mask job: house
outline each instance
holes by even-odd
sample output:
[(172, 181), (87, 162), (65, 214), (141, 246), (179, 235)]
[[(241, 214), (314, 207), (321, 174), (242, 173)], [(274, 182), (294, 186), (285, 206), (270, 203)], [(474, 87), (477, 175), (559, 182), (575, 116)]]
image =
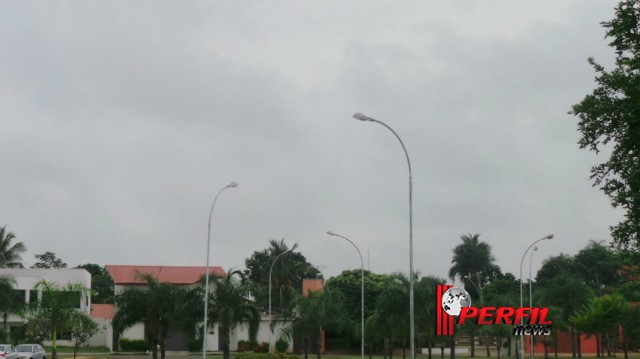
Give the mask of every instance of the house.
[[(109, 265), (105, 266), (114, 283), (114, 294), (117, 295), (127, 288), (143, 287), (146, 283), (141, 275), (148, 274), (160, 282), (189, 287), (197, 285), (202, 277), (206, 272), (206, 267), (202, 266), (151, 266), (129, 265)], [(275, 327), (274, 334), (270, 334), (270, 321), (267, 313), (263, 313), (257, 336), (257, 342), (269, 342), (274, 343), (283, 326), (280, 322)], [(188, 350), (188, 339), (183, 334), (177, 330), (170, 333), (165, 344), (167, 350)], [(230, 333), (230, 351), (237, 351), (237, 342), (242, 339), (248, 340), (248, 327), (240, 325)], [(221, 347), (218, 336), (217, 323), (210, 326), (207, 336), (207, 351), (218, 351)], [(144, 339), (145, 335), (144, 323), (140, 323), (122, 332), (121, 338)], [(213, 266), (209, 268), (209, 274), (225, 275), (225, 271), (221, 267)], [(113, 349), (117, 347), (118, 338), (112, 334), (111, 341), (107, 346)], [(109, 327), (113, 312), (107, 323)]]
[[(78, 284), (87, 289), (91, 289), (91, 274), (84, 269), (63, 269), (51, 268), (47, 269), (35, 268), (0, 268), (0, 276), (12, 278), (15, 282), (14, 288), (24, 297), (24, 302), (27, 303), (41, 299), (42, 295), (41, 291), (34, 288), (39, 282), (44, 281), (50, 282), (59, 288), (69, 285), (74, 285)], [(91, 306), (91, 295), (89, 291), (84, 291), (80, 293), (77, 305), (84, 313), (89, 314)], [(7, 325), (10, 331), (25, 324), (24, 319), (15, 314), (10, 314), (7, 319)], [(69, 341), (63, 340), (59, 340), (60, 345), (70, 345)], [(46, 342), (43, 344), (47, 345), (50, 343)]]
[[(149, 275), (161, 282), (187, 287), (192, 287), (198, 284), (206, 272), (206, 267), (202, 266), (152, 266), (130, 265), (108, 265), (104, 266), (114, 282), (114, 294), (117, 295), (127, 288), (137, 288), (144, 287), (146, 283), (142, 276)], [(165, 344), (167, 350), (188, 350), (188, 339), (180, 331), (174, 330), (169, 335)], [(140, 323), (125, 330), (120, 337), (132, 339), (146, 339), (144, 323)], [(216, 328), (211, 328), (207, 338), (208, 350), (218, 351), (218, 337)], [(224, 269), (215, 265), (208, 268), (211, 275), (225, 275)], [(118, 347), (118, 337), (113, 335), (109, 347), (113, 349)]]

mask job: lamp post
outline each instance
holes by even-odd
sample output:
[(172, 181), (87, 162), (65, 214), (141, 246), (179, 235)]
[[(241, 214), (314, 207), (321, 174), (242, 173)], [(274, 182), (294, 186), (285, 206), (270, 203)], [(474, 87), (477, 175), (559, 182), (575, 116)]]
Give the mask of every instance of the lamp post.
[(399, 136), (393, 129), (383, 122), (370, 117), (366, 116), (361, 113), (355, 113), (353, 117), (361, 121), (366, 121), (379, 123), (392, 132), (399, 141), (405, 154), (408, 166), (409, 174), (409, 253), (410, 276), (409, 281), (410, 286), (409, 291), (410, 317), (410, 345), (411, 359), (415, 359), (415, 337), (414, 328), (415, 330), (414, 321), (414, 279), (413, 256), (413, 226), (412, 203), (412, 176), (411, 165), (408, 153), (402, 140)]
[(216, 202), (219, 196), (225, 189), (230, 188), (234, 188), (238, 186), (238, 182), (232, 182), (221, 189), (216, 195), (214, 199), (210, 210), (208, 226), (207, 245), (206, 265), (205, 278), (204, 310), (203, 331), (203, 342), (202, 359), (206, 358), (207, 343), (208, 327), (207, 329), (208, 321), (208, 306), (209, 284), (209, 270), (210, 248), (211, 226), (213, 210)]
[(339, 237), (344, 239), (353, 245), (357, 252), (360, 258), (361, 264), (361, 359), (364, 359), (364, 270), (363, 259), (361, 253), (356, 245), (348, 238), (333, 232), (327, 231), (326, 233), (329, 235)]
[[(538, 250), (538, 246), (534, 246), (532, 251), (531, 252), (530, 256), (529, 275), (529, 289), (530, 309), (532, 306), (532, 258), (534, 253)], [(530, 338), (530, 359), (533, 359), (533, 335), (531, 335)]]
[[(553, 233), (539, 239), (535, 241), (527, 248), (522, 257), (520, 267), (520, 275), (519, 279), (520, 285), (520, 307), (524, 306), (523, 305), (523, 301), (522, 280), (522, 267), (524, 259), (528, 251), (536, 244), (541, 241), (546, 240), (550, 240), (554, 237)], [(519, 351), (520, 358), (522, 358), (522, 356), (524, 352), (524, 345), (522, 337), (520, 339), (520, 345), (521, 347)], [(520, 321), (520, 325), (523, 325), (523, 320), (521, 317)]]
[(284, 255), (288, 253), (290, 253), (297, 248), (297, 244), (294, 244), (291, 249), (280, 254), (275, 258), (271, 265), (269, 273), (269, 350), (271, 350), (271, 336), (272, 328), (271, 330), (272, 320), (272, 292), (271, 294), (272, 288), (271, 290), (272, 283), (271, 285), (272, 279), (272, 272), (274, 265), (279, 258)]

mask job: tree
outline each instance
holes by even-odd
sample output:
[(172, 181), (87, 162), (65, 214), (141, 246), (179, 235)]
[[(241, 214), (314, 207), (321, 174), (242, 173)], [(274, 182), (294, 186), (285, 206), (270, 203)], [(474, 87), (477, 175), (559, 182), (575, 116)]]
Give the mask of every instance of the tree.
[[(349, 311), (349, 316), (352, 321), (356, 323), (360, 323), (361, 313), (361, 269), (354, 269), (352, 270), (345, 270), (338, 275), (329, 279), (325, 282), (325, 286), (333, 291), (339, 291), (343, 297), (345, 309)], [(390, 276), (383, 274), (378, 274), (365, 270), (364, 273), (365, 318), (374, 313), (376, 300), (383, 290), (384, 281)]]
[[(480, 285), (487, 279), (494, 277), (499, 273), (499, 269), (494, 263), (495, 259), (491, 252), (491, 246), (488, 244), (479, 240), (480, 234), (467, 234), (460, 236), (463, 243), (457, 246), (453, 249), (453, 253), (452, 266), (449, 271), (449, 277), (453, 280), (457, 275), (468, 281), (480, 278)], [(473, 287), (470, 283), (467, 287), (472, 292)]]
[(229, 353), (230, 331), (239, 324), (243, 323), (248, 325), (250, 340), (255, 340), (260, 321), (261, 311), (250, 298), (253, 288), (251, 283), (245, 275), (238, 270), (228, 272), (225, 276), (214, 276), (211, 281), (213, 284), (214, 290), (210, 294), (209, 301), (208, 318), (212, 324), (217, 322), (219, 325), (218, 329), (222, 344), (223, 356), (224, 359), (229, 359)]
[(145, 274), (140, 277), (146, 281), (146, 287), (127, 288), (117, 295), (115, 299), (116, 311), (112, 320), (114, 331), (118, 336), (126, 329), (138, 323), (144, 323), (152, 351), (152, 358), (157, 359), (159, 345), (163, 359), (165, 355), (164, 346), (169, 330), (177, 326), (181, 316), (185, 294), (184, 288), (167, 283), (158, 282), (153, 276)]
[(113, 280), (104, 267), (97, 264), (88, 263), (75, 267), (87, 270), (91, 275), (92, 303), (101, 304), (112, 304), (114, 299), (114, 290), (113, 292), (114, 285)]
[(328, 330), (340, 333), (352, 328), (353, 324), (344, 305), (342, 294), (338, 291), (334, 291), (328, 288), (321, 292), (311, 292), (306, 296), (298, 295), (292, 303), (294, 309), (289, 313), (295, 313), (293, 317), (292, 333), (291, 337), (297, 336), (302, 338), (305, 358), (308, 359), (308, 353), (309, 343), (314, 339), (316, 343), (317, 357), (321, 358), (321, 338), (320, 334), (322, 329)]
[(414, 301), (421, 304), (415, 308), (415, 318), (416, 332), (418, 340), (418, 345), (426, 341), (428, 345), (429, 357), (431, 354), (431, 349), (436, 340), (435, 335), (435, 323), (434, 319), (436, 315), (434, 297), (435, 299), (435, 286), (439, 284), (446, 284), (445, 278), (439, 278), (432, 276), (427, 276), (415, 281), (414, 292)]
[(5, 225), (4, 227), (0, 227), (0, 268), (24, 268), (21, 255), (26, 251), (25, 245), (21, 242), (11, 243), (16, 237), (12, 232), (8, 232)]
[(269, 273), (273, 263), (272, 280), (272, 307), (277, 310), (281, 311), (290, 308), (290, 304), (295, 296), (296, 292), (301, 292), (302, 284), (303, 279), (316, 278), (323, 278), (318, 269), (308, 262), (302, 254), (294, 251), (288, 254), (282, 256), (274, 263), (275, 259), (280, 255), (292, 249), (296, 249), (297, 244), (294, 244), (291, 249), (284, 243), (284, 239), (279, 241), (275, 240), (269, 240), (269, 247), (261, 251), (255, 251), (250, 258), (245, 259), (246, 270), (244, 272), (250, 281), (257, 285), (254, 289), (254, 295), (257, 304), (263, 307), (268, 307)]
[(603, 294), (602, 290), (610, 289), (621, 279), (618, 273), (622, 266), (622, 262), (619, 255), (615, 253), (609, 248), (598, 242), (591, 240), (588, 245), (577, 253), (574, 257), (576, 268), (589, 286), (599, 295)]
[(13, 278), (9, 277), (0, 276), (0, 310), (3, 314), (3, 330), (5, 337), (0, 339), (6, 341), (7, 341), (7, 320), (8, 314), (15, 311), (15, 299), (17, 293), (14, 289), (15, 281)]
[[(460, 276), (466, 283), (465, 287), (471, 296), (476, 300), (481, 299), (479, 294), (482, 293), (482, 285), (488, 280), (500, 274), (500, 270), (498, 266), (494, 264), (495, 259), (491, 252), (491, 246), (488, 244), (479, 240), (480, 234), (468, 234), (460, 236), (463, 243), (454, 248), (453, 253), (452, 266), (449, 271), (449, 276), (451, 280), (455, 279), (456, 275)], [(471, 325), (471, 357), (475, 356), (475, 350), (474, 327)], [(486, 351), (489, 352), (488, 346)]]
[(591, 298), (588, 304), (584, 306), (582, 310), (570, 317), (570, 321), (580, 330), (590, 335), (605, 334), (609, 334), (616, 337), (620, 326), (628, 311), (628, 304), (620, 295), (605, 295), (604, 296)]
[[(542, 300), (545, 305), (550, 306), (555, 306), (561, 309), (564, 316), (563, 320), (569, 323), (569, 318), (583, 305), (592, 297), (592, 291), (584, 282), (580, 277), (573, 274), (568, 271), (561, 271), (551, 278), (539, 281), (542, 292)], [(570, 338), (574, 338), (576, 334), (574, 325), (569, 325)], [(578, 349), (575, 346), (575, 340), (572, 339), (572, 351), (574, 358)], [(542, 268), (546, 265), (547, 261), (545, 261)]]
[(38, 261), (31, 268), (67, 268), (67, 264), (57, 257), (55, 253), (46, 251), (48, 252), (41, 254), (34, 255)]
[(640, 88), (640, 0), (621, 0), (616, 7), (615, 18), (601, 24), (606, 30), (606, 37), (611, 39), (609, 46), (616, 50), (615, 69), (608, 71), (591, 57), (588, 61), (595, 71), (597, 87), (579, 103), (573, 106), (569, 113), (579, 117), (578, 129), (582, 133), (578, 143), (581, 149), (585, 148), (598, 153), (604, 148), (612, 150), (607, 162), (592, 167), (590, 179), (610, 198), (613, 207), (620, 208), (625, 212), (624, 220), (610, 228), (614, 243), (621, 249), (627, 251), (640, 251), (640, 159), (638, 155), (640, 151)]
[(69, 321), (68, 328), (70, 332), (72, 341), (74, 345), (74, 359), (76, 359), (77, 354), (80, 347), (86, 345), (91, 337), (100, 331), (98, 324), (91, 319), (87, 314), (79, 310), (74, 310), (71, 314)]
[(31, 302), (26, 308), (24, 315), (28, 322), (30, 329), (37, 332), (46, 333), (51, 339), (51, 343), (52, 359), (57, 359), (57, 334), (61, 333), (67, 329), (73, 312), (78, 308), (83, 293), (85, 293), (90, 289), (84, 288), (78, 284), (69, 284), (63, 287), (59, 287), (53, 282), (42, 280), (35, 285), (34, 289), (42, 292), (42, 296), (41, 300)]

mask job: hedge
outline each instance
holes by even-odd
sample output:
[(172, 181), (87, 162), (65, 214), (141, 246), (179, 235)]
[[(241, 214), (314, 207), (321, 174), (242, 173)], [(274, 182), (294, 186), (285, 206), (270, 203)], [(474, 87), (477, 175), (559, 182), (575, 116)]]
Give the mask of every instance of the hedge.
[(235, 359), (301, 359), (299, 355), (284, 353), (264, 353), (246, 352), (236, 354)]
[(119, 341), (120, 350), (123, 351), (140, 352), (144, 352), (149, 350), (150, 346), (147, 340), (139, 339), (135, 339), (121, 338)]

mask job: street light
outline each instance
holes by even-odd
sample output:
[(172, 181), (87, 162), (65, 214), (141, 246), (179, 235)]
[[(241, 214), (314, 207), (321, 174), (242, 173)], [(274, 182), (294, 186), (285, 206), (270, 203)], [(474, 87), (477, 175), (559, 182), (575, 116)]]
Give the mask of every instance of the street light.
[[(523, 305), (522, 279), (522, 267), (524, 259), (528, 251), (536, 244), (541, 241), (546, 240), (550, 240), (555, 236), (552, 234), (550, 234), (533, 242), (527, 249), (524, 253), (521, 260), (520, 269), (520, 275), (519, 279), (520, 283), (520, 307), (524, 306)], [(521, 336), (520, 341), (520, 345), (521, 347), (519, 351), (520, 357), (521, 359), (524, 352), (524, 349), (523, 340)], [(523, 320), (521, 317), (520, 324), (521, 325), (523, 325)]]
[[(532, 250), (530, 255), (529, 276), (529, 288), (530, 294), (529, 292), (530, 305), (530, 309), (532, 306), (532, 268), (531, 270), (532, 264), (532, 258), (534, 253), (538, 250), (538, 246), (533, 246), (533, 252)], [(531, 335), (530, 338), (530, 359), (533, 359), (533, 335)]]
[(213, 210), (218, 197), (225, 189), (238, 187), (238, 182), (232, 182), (226, 186), (221, 189), (217, 194), (214, 199), (210, 210), (208, 226), (207, 245), (206, 265), (205, 278), (204, 310), (203, 331), (203, 345), (202, 358), (205, 359), (206, 357), (207, 341), (208, 330), (207, 326), (208, 316), (208, 306), (209, 284), (209, 270), (210, 248), (211, 226)]
[(342, 238), (346, 240), (353, 245), (357, 252), (360, 258), (361, 264), (361, 359), (364, 359), (364, 270), (363, 259), (361, 253), (355, 243), (346, 237), (343, 236), (330, 231), (325, 232), (329, 235), (338, 237)]
[(297, 244), (294, 244), (291, 249), (280, 254), (275, 258), (271, 265), (269, 275), (269, 348), (271, 348), (271, 337), (272, 327), (271, 329), (272, 321), (272, 295), (271, 291), (272, 291), (271, 287), (272, 277), (272, 272), (274, 265), (279, 258), (284, 255), (288, 253), (290, 253), (297, 248)]
[(355, 113), (353, 117), (361, 121), (375, 122), (382, 125), (392, 132), (399, 141), (402, 147), (406, 157), (408, 165), (409, 175), (409, 238), (410, 256), (409, 260), (410, 270), (410, 276), (409, 281), (410, 287), (409, 291), (410, 313), (410, 345), (411, 359), (415, 359), (414, 307), (414, 279), (413, 256), (413, 227), (412, 204), (412, 176), (411, 165), (408, 153), (402, 140), (394, 130), (383, 122), (370, 117), (366, 116), (361, 113)]

